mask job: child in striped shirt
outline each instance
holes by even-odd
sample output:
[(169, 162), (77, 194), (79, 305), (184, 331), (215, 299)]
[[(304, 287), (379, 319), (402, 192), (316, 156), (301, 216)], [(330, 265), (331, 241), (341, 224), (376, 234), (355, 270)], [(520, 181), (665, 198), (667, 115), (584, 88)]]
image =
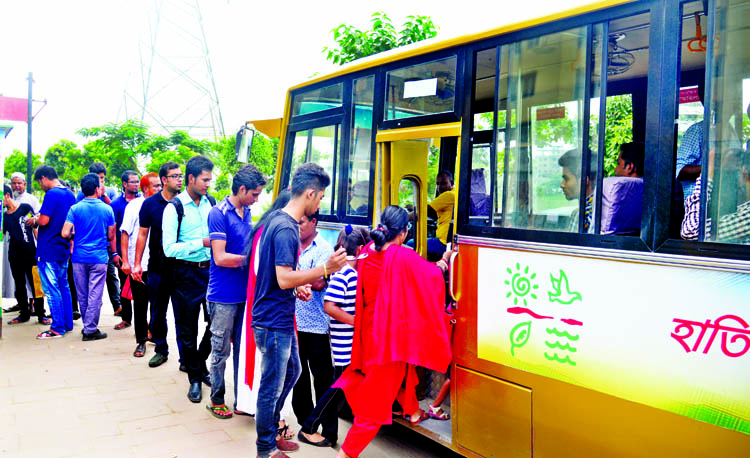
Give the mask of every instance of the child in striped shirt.
[[(354, 322), (357, 282), (357, 267), (358, 257), (364, 247), (370, 240), (369, 232), (362, 228), (354, 228), (349, 224), (340, 234), (334, 250), (344, 246), (347, 253), (347, 263), (343, 268), (331, 275), (324, 299), (324, 310), (330, 317), (330, 331), (332, 350), (334, 361), (334, 381), (343, 373), (350, 363), (354, 330)], [(319, 400), (310, 416), (303, 423), (298, 436), (300, 442), (322, 447), (329, 447), (337, 443), (337, 431), (322, 430), (322, 434), (316, 433), (324, 418), (336, 416), (345, 402), (344, 391), (338, 388), (329, 388)], [(328, 422), (336, 425), (338, 422)]]

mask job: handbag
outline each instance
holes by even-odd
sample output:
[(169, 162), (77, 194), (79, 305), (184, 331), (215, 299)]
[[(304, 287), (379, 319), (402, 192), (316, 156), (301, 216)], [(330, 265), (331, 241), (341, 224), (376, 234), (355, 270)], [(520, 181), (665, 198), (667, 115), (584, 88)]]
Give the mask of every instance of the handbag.
[(130, 275), (128, 275), (122, 287), (121, 292), (121, 297), (128, 299), (133, 300), (132, 292), (131, 287), (131, 280)]
[(33, 289), (33, 294), (34, 298), (44, 298), (45, 294), (43, 290), (38, 268), (35, 264), (33, 267), (32, 265)]

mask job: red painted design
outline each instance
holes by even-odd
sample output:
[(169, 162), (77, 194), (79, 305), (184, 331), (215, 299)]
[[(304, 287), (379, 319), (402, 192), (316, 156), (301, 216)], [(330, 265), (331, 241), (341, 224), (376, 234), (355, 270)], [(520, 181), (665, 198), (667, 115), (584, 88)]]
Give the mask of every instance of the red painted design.
[(553, 317), (540, 315), (527, 308), (519, 307), (514, 307), (506, 309), (508, 312), (514, 314), (527, 314), (537, 319), (553, 319)]
[(582, 326), (583, 324), (582, 322), (577, 320), (571, 319), (561, 319), (561, 321), (569, 325), (576, 326)]

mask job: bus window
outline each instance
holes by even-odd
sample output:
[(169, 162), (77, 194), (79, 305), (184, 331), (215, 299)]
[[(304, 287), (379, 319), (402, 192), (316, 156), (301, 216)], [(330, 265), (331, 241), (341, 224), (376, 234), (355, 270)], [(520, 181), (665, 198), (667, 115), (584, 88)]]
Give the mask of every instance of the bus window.
[(448, 112), (452, 112), (454, 108), (457, 56), (425, 63), (391, 71), (387, 73), (387, 89), (385, 111), (385, 119), (389, 120)]
[(370, 212), (369, 184), (371, 176), (370, 171), (372, 144), (372, 111), (374, 96), (374, 76), (353, 80), (353, 93), (354, 111), (348, 171), (349, 182), (347, 207), (346, 214), (354, 216), (367, 216)]
[(339, 184), (335, 172), (337, 160), (339, 155), (341, 130), (339, 125), (330, 125), (322, 127), (296, 132), (294, 138), (291, 172), (291, 176), (299, 165), (309, 162), (314, 162), (320, 165), (328, 174), (331, 179), (331, 184), (326, 191), (324, 199), (320, 202), (320, 215), (335, 215), (335, 198)]
[[(718, 0), (710, 14), (714, 14), (715, 35), (708, 40), (707, 49), (713, 50), (710, 87), (708, 139), (704, 144), (708, 150), (703, 156), (706, 166), (701, 168), (700, 177), (685, 202), (686, 213), (682, 228), (683, 238), (700, 239), (702, 229), (703, 240), (728, 243), (750, 244), (750, 157), (747, 146), (749, 136), (748, 117), (750, 113), (750, 55), (747, 51), (747, 44), (750, 40), (750, 31), (745, 23), (750, 11), (750, 0)], [(706, 211), (701, 211), (701, 202), (707, 202)]]
[(342, 83), (336, 84), (305, 92), (294, 96), (292, 104), (293, 108), (292, 115), (295, 116), (302, 115), (339, 107), (342, 105)]
[[(503, 64), (507, 59), (507, 99), (498, 101), (498, 106), (517, 112), (516, 128), (506, 133), (503, 169), (504, 189), (502, 204), (503, 211), (502, 227), (566, 231), (578, 231), (579, 197), (585, 198), (588, 204), (591, 199), (591, 186), (581, 186), (582, 155), (589, 156), (582, 145), (583, 110), (585, 75), (580, 69), (585, 68), (586, 28), (578, 28), (503, 46), (501, 52)], [(587, 204), (584, 228), (588, 230), (593, 208)], [(501, 70), (501, 81), (505, 78)]]
[(415, 229), (418, 225), (420, 215), (418, 213), (418, 193), (419, 187), (416, 181), (410, 178), (403, 178), (399, 184), (399, 190), (398, 195), (399, 201), (395, 204), (406, 209), (413, 216), (408, 228), (408, 233), (404, 243), (413, 248), (414, 246), (415, 234)]

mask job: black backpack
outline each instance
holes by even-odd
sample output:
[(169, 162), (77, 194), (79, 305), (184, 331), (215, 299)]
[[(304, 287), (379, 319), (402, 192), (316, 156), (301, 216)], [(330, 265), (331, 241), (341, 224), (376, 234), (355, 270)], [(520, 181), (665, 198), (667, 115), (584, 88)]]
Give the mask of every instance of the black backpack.
[[(174, 205), (176, 210), (178, 221), (178, 226), (177, 231), (176, 242), (178, 242), (181, 228), (181, 223), (183, 219), (184, 215), (184, 207), (182, 203), (179, 199), (175, 198), (171, 200), (170, 199), (169, 203)], [(217, 201), (211, 194), (205, 194), (213, 208), (216, 205)]]

